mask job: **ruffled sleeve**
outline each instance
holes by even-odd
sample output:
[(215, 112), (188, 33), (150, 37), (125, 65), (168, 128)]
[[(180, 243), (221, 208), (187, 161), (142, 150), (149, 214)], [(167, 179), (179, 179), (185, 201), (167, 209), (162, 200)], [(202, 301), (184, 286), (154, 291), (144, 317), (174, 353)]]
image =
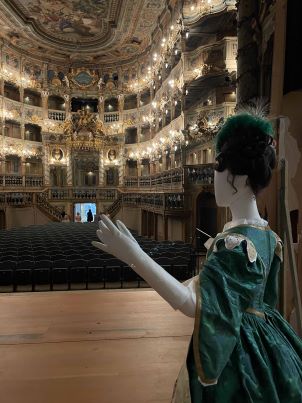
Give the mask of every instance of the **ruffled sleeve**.
[(254, 297), (257, 290), (263, 281), (264, 275), (262, 266), (258, 264), (256, 249), (249, 239), (239, 234), (233, 234), (216, 240), (200, 274), (196, 292), (197, 294), (196, 312), (193, 339), (194, 360), (200, 382), (205, 386), (215, 384), (231, 355), (239, 335), (242, 316), (243, 312), (250, 306), (250, 302)]

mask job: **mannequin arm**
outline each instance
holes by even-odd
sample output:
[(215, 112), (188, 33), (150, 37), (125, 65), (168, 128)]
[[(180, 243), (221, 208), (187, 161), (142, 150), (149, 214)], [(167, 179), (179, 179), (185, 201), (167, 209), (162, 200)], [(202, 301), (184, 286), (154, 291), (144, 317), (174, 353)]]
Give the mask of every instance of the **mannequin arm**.
[(99, 225), (100, 229), (96, 232), (101, 242), (91, 242), (94, 246), (102, 250), (115, 256), (130, 266), (139, 275), (160, 295), (175, 309), (179, 310), (188, 316), (195, 317), (196, 297), (192, 281), (187, 287), (181, 283), (168, 273), (142, 250), (136, 241), (123, 223), (117, 220), (117, 228), (108, 217), (103, 215), (102, 220)]

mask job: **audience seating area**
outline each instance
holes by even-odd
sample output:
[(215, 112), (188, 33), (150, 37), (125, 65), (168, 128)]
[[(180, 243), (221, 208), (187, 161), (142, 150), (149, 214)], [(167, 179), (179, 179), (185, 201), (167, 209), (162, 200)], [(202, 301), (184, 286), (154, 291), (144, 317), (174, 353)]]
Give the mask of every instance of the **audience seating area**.
[[(45, 225), (32, 226), (0, 231), (0, 291), (17, 291), (62, 290), (104, 288), (124, 288), (148, 286), (132, 269), (114, 257), (99, 250), (91, 245), (91, 240), (97, 240), (96, 231), (98, 226), (94, 223), (53, 223)], [(179, 241), (165, 241), (159, 242), (142, 237), (133, 232), (141, 247), (166, 270), (175, 277), (183, 281), (195, 275), (195, 260), (190, 245)]]

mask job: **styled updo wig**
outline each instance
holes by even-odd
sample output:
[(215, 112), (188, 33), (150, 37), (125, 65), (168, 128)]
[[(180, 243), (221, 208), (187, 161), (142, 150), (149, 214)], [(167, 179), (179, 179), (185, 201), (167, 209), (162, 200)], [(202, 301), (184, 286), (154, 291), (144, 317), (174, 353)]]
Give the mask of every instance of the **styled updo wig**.
[(248, 175), (247, 183), (256, 195), (263, 189), (268, 186), (272, 176), (272, 171), (276, 165), (276, 157), (275, 150), (272, 145), (273, 141), (273, 132), (271, 124), (268, 120), (247, 114), (242, 114), (233, 116), (227, 121), (218, 134), (216, 142), (217, 155), (216, 159), (217, 163), (215, 169), (220, 172), (228, 169), (233, 177), (231, 184), (237, 192), (237, 190), (234, 186), (234, 180), (236, 175)]

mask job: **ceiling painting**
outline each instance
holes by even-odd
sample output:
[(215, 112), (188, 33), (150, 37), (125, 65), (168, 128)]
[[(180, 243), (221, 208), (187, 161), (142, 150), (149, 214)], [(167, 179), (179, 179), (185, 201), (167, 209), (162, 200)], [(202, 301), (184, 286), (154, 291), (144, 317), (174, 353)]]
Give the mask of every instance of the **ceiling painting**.
[(131, 60), (143, 52), (150, 45), (151, 34), (155, 27), (158, 19), (166, 4), (166, 0), (84, 0), (0, 0), (0, 36), (16, 49), (28, 54), (33, 54), (46, 60), (50, 58), (54, 62), (67, 62), (82, 61), (88, 63), (96, 63), (107, 64)]

